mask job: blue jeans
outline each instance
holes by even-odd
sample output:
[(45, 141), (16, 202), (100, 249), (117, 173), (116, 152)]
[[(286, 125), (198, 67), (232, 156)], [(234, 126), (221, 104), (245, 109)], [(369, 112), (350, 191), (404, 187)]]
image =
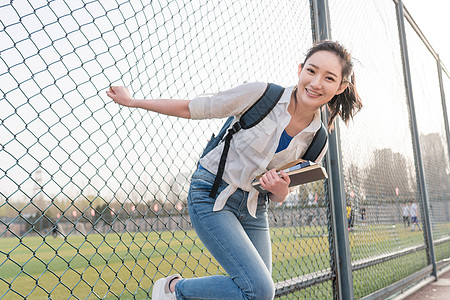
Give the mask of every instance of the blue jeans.
[[(268, 201), (266, 195), (259, 195), (256, 219), (249, 215), (247, 208), (247, 201), (248, 193), (238, 189), (228, 200), (224, 208), (220, 211), (213, 212), (213, 208), (215, 199), (209, 197), (210, 192), (215, 176), (204, 169), (198, 169), (192, 177), (188, 200), (190, 218), (198, 236), (214, 257), (226, 271), (229, 276), (216, 275), (199, 278), (183, 279), (178, 282), (175, 288), (177, 299), (228, 299), (232, 300), (245, 299), (261, 300), (274, 298), (274, 285), (271, 275), (271, 242), (268, 221), (267, 209)], [(219, 193), (226, 187), (226, 183), (222, 181), (219, 189)]]

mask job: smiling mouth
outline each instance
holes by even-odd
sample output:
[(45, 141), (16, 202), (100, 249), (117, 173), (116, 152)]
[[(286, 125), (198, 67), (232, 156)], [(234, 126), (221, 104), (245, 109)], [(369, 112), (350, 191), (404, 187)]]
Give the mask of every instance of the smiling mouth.
[(313, 91), (307, 88), (305, 89), (308, 94), (312, 96), (319, 96), (322, 94)]

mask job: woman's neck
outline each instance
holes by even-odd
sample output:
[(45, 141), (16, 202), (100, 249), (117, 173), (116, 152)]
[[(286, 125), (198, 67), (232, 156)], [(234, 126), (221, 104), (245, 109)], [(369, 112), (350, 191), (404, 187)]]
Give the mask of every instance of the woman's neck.
[(285, 128), (287, 133), (292, 136), (296, 135), (307, 127), (314, 120), (315, 110), (311, 110), (303, 105), (301, 102), (296, 100), (296, 89), (294, 89), (291, 98), (290, 102), (288, 106), (288, 111), (291, 116), (290, 124)]

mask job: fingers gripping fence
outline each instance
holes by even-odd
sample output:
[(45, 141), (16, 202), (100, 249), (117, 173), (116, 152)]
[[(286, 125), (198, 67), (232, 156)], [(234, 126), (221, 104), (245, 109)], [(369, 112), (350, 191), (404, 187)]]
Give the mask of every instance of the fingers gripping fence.
[[(0, 2), (0, 92), (0, 299), (148, 298), (155, 280), (177, 272), (186, 278), (225, 273), (201, 243), (190, 224), (186, 203), (190, 177), (207, 139), (221, 127), (222, 121), (188, 121), (135, 109), (121, 108), (106, 97), (105, 92), (111, 84), (128, 86), (136, 98), (168, 98), (191, 99), (197, 95), (226, 89), (249, 81), (266, 81), (288, 86), (297, 82), (297, 68), (318, 29), (314, 24), (317, 1), (17, 1)], [(396, 16), (398, 0), (370, 1), (329, 1), (332, 37), (343, 42), (360, 62), (355, 64), (359, 90), (363, 97), (365, 108), (350, 127), (341, 126), (342, 172), (348, 220), (349, 262), (355, 298), (381, 298), (392, 290), (391, 283), (406, 284), (411, 277), (429, 272), (431, 263), (425, 231), (424, 207), (414, 154), (418, 145), (422, 151), (436, 260), (442, 264), (449, 255), (449, 227), (448, 126), (444, 90), (450, 95), (449, 74), (439, 61), (440, 78), (435, 68), (436, 60), (410, 22), (405, 25), (410, 45), (422, 53), (410, 62), (420, 144), (412, 139)], [(339, 297), (339, 254), (335, 245), (343, 233), (336, 230), (336, 208), (330, 200), (330, 188), (327, 181), (307, 185), (295, 190), (282, 205), (271, 204), (270, 215), (274, 279), (277, 297), (285, 299), (327, 299)], [(417, 203), (418, 221), (413, 232), (410, 216), (402, 218), (403, 203)], [(380, 85), (386, 94), (379, 98)]]

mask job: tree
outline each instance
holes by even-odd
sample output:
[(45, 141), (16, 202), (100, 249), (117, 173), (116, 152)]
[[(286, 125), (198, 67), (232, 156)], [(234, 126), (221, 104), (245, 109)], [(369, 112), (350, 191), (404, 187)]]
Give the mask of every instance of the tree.
[(26, 231), (28, 231), (32, 229), (36, 232), (43, 234), (47, 229), (53, 228), (53, 223), (50, 218), (38, 210), (36, 213), (32, 215), (28, 218), (26, 218)]
[(448, 189), (449, 182), (448, 181), (446, 152), (443, 145), (443, 140), (439, 133), (431, 133), (427, 135), (421, 135), (420, 139), (422, 154), (422, 160), (424, 168), (425, 177), (428, 185), (434, 186), (428, 192), (430, 197), (435, 198), (440, 197), (441, 194)]
[(410, 182), (410, 176), (406, 158), (401, 153), (393, 153), (391, 149), (374, 150), (372, 164), (365, 170), (364, 187), (367, 198), (378, 199), (380, 198), (386, 201), (393, 201), (396, 196), (395, 192), (397, 188), (404, 192), (411, 191)]
[(105, 222), (111, 226), (115, 218), (115, 214), (110, 208), (106, 202), (104, 202), (95, 208), (96, 211), (94, 219), (95, 218), (94, 224), (100, 218)]

